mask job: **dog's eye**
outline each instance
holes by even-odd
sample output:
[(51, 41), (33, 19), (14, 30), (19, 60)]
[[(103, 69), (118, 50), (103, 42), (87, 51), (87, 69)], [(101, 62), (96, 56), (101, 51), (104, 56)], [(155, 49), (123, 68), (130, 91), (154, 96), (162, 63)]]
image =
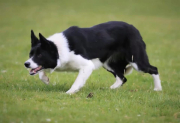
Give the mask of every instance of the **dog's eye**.
[(42, 54), (40, 54), (39, 53), (38, 58), (42, 57)]

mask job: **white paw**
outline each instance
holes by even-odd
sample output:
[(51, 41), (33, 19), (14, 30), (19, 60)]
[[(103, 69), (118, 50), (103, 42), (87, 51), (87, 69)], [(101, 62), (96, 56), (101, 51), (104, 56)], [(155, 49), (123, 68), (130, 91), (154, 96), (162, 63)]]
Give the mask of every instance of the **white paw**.
[(119, 88), (121, 84), (115, 84), (117, 83), (113, 84), (114, 85), (110, 86), (110, 89), (114, 89)]
[(157, 87), (153, 89), (155, 90), (153, 91), (162, 91), (162, 87)]
[(41, 79), (45, 84), (47, 84), (48, 86), (49, 82), (49, 78), (45, 76)]
[(71, 95), (72, 94), (76, 93), (77, 92), (79, 91), (77, 90), (73, 90), (71, 89), (66, 92), (66, 93)]

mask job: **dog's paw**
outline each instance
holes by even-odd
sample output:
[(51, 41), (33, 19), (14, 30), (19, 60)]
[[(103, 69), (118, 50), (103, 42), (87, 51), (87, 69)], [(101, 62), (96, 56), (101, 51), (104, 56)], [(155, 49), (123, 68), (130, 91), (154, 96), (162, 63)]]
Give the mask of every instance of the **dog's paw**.
[(110, 85), (110, 89), (115, 89), (120, 87), (121, 85), (121, 83), (114, 83), (111, 87)]
[(45, 76), (41, 79), (42, 81), (42, 82), (48, 85), (49, 83), (49, 78)]
[(154, 91), (162, 91), (162, 87), (160, 87), (156, 88), (158, 87), (154, 88)]
[(111, 87), (110, 85), (110, 89), (115, 89), (116, 87), (115, 88), (113, 84)]
[(119, 86), (117, 87), (112, 85), (111, 87), (110, 85), (110, 89), (115, 89), (121, 87)]
[(75, 93), (79, 91), (77, 90), (73, 90), (71, 89), (67, 91), (66, 94), (70, 94), (70, 95)]

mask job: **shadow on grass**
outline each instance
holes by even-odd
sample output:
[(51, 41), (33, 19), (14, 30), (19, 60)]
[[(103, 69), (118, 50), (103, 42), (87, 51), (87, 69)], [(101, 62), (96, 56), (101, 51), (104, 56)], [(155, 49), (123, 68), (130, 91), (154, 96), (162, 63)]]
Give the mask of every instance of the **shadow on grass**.
[(30, 83), (22, 84), (7, 84), (6, 82), (6, 84), (0, 87), (2, 90), (11, 91), (32, 91), (39, 92), (37, 91), (41, 92), (45, 92), (43, 91), (50, 92), (65, 92), (71, 87), (69, 86), (65, 83), (63, 84), (64, 83), (54, 85), (50, 84), (51, 85), (47, 85), (39, 83), (35, 83), (31, 84), (33, 83), (29, 84)]
[(66, 92), (68, 90), (68, 86), (65, 85), (67, 84), (60, 84), (62, 85), (56, 84), (58, 85), (39, 85), (41, 86), (37, 85), (25, 86), (24, 84), (23, 88), (24, 90), (31, 91), (40, 91), (45, 92), (43, 91), (50, 92)]
[[(37, 91), (42, 92), (60, 92), (64, 93), (70, 89), (71, 85), (72, 84), (64, 83), (60, 83), (62, 84), (51, 85), (53, 84), (48, 85), (38, 84), (28, 85), (24, 85), (22, 86), (22, 90), (32, 91), (39, 92)], [(95, 86), (90, 86), (86, 85), (88, 86), (85, 85), (84, 87), (79, 90), (83, 91), (81, 90), (92, 91), (108, 91), (109, 89), (110, 88)], [(18, 90), (18, 87), (17, 88)]]

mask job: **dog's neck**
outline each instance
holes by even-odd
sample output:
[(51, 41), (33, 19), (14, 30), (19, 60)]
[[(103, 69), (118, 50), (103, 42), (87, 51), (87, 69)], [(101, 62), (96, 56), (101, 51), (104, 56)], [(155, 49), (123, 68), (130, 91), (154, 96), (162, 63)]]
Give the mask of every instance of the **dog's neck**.
[(63, 33), (62, 31), (61, 33), (57, 33), (53, 35), (46, 39), (48, 39), (48, 40), (53, 42), (56, 46), (58, 51), (59, 59), (57, 61), (57, 65), (52, 71), (52, 72), (57, 68), (59, 68), (63, 66), (68, 62), (69, 58), (69, 57), (68, 53), (70, 52), (69, 49), (68, 45), (68, 41), (64, 34)]

